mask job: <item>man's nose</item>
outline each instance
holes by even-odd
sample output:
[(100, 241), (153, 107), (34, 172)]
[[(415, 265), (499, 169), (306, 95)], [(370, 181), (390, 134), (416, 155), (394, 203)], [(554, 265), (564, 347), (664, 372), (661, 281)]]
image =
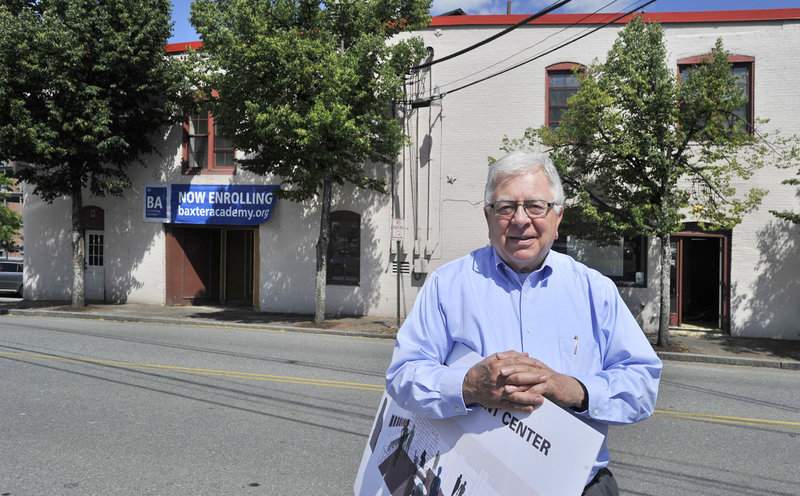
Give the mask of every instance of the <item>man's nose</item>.
[(512, 218), (512, 222), (517, 226), (526, 226), (531, 222), (530, 218), (527, 214), (523, 205), (522, 204), (518, 204), (514, 214)]

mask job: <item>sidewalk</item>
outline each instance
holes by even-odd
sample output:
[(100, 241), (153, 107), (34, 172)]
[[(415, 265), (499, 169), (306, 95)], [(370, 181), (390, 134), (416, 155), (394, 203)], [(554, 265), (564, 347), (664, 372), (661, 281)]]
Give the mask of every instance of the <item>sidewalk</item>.
[[(169, 306), (134, 304), (93, 304), (80, 309), (74, 309), (62, 302), (39, 302), (22, 301), (0, 303), (0, 314), (82, 318), (127, 322), (162, 323), (279, 330), (315, 333), (334, 333), (342, 335), (394, 339), (398, 325), (395, 317), (331, 317), (321, 324), (315, 324), (309, 315), (262, 313), (243, 307), (189, 306)], [(669, 348), (653, 347), (663, 360), (673, 360), (789, 369), (800, 370), (800, 340), (782, 340), (732, 337), (723, 334), (698, 331), (672, 330)], [(651, 336), (651, 343), (656, 340)]]

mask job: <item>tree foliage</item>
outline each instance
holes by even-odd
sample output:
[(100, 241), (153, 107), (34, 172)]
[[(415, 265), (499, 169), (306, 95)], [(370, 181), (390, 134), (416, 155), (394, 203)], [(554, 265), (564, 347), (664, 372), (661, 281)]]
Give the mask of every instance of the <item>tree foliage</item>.
[(126, 168), (143, 153), (154, 151), (151, 134), (174, 120), (177, 114), (173, 98), (181, 82), (179, 66), (165, 56), (164, 48), (170, 33), (170, 4), (168, 0), (115, 0), (100, 2), (89, 0), (45, 0), (38, 2), (7, 2), (0, 10), (0, 54), (2, 58), (0, 142), (3, 157), (31, 164), (17, 170), (16, 175), (35, 187), (34, 192), (47, 201), (72, 194), (77, 186), (87, 186), (94, 195), (120, 194), (127, 185)]
[(317, 287), (315, 321), (324, 319), (325, 260), (328, 240), (327, 230), (332, 185), (349, 184), (384, 193), (386, 179), (370, 175), (364, 164), (393, 164), (405, 139), (401, 127), (393, 115), (393, 103), (402, 99), (403, 74), (425, 53), (419, 38), (391, 39), (402, 32), (428, 25), (430, 0), (341, 0), (325, 2), (317, 0), (198, 0), (192, 5), (191, 21), (202, 38), (202, 47), (196, 59), (201, 62), (198, 85), (237, 150), (245, 153), (238, 166), (258, 174), (279, 176), (282, 185), (281, 196), (298, 202), (321, 195), (320, 237), (317, 246)]
[[(795, 224), (800, 224), (800, 213), (795, 211), (785, 210), (782, 211), (770, 210), (771, 213), (777, 217), (791, 222)], [(781, 184), (787, 185), (800, 186), (800, 179), (794, 178), (783, 180)], [(797, 175), (800, 176), (800, 170), (799, 168)]]
[(83, 300), (82, 250), (83, 240), (79, 222), (83, 191), (86, 187), (93, 195), (121, 194), (128, 185), (126, 170), (141, 154), (154, 151), (153, 134), (178, 116), (175, 105), (183, 84), (181, 65), (167, 57), (164, 49), (171, 29), (169, 0), (51, 0), (29, 1), (5, 1), (0, 7), (0, 158), (16, 161), (15, 176), (32, 186), (33, 192), (48, 202), (66, 196), (73, 201), (73, 248), (76, 284), (73, 288), (73, 304), (80, 306)]
[(402, 76), (422, 53), (420, 42), (387, 43), (388, 39), (402, 31), (427, 25), (429, 2), (420, 0), (346, 0), (325, 3), (318, 0), (236, 0), (228, 1), (198, 0), (192, 6), (192, 23), (200, 34), (203, 43), (201, 52), (205, 77), (199, 81), (206, 95), (216, 92), (220, 97), (211, 101), (212, 112), (224, 125), (235, 145), (246, 157), (239, 161), (242, 168), (260, 174), (276, 174), (283, 180), (282, 196), (299, 201), (318, 195), (325, 180), (383, 191), (384, 181), (367, 175), (364, 162), (393, 163), (402, 142), (402, 130), (392, 115), (392, 102), (401, 99)]
[[(22, 224), (22, 217), (5, 205), (0, 204), (0, 248), (7, 250), (13, 250), (17, 247), (16, 242), (16, 238), (19, 234), (19, 229)], [(4, 200), (8, 198), (10, 190), (13, 185), (13, 180), (0, 172), (0, 200)]]
[(547, 127), (528, 129), (522, 139), (507, 140), (506, 146), (512, 148), (534, 144), (548, 146), (565, 182), (565, 188), (575, 205), (567, 210), (572, 225), (580, 236), (603, 243), (624, 236), (642, 235), (659, 238), (662, 243), (662, 300), (659, 339), (664, 345), (667, 339), (669, 272), (669, 235), (680, 231), (686, 219), (693, 219), (711, 229), (729, 229), (741, 222), (743, 214), (757, 209), (767, 191), (755, 187), (743, 192), (736, 191), (735, 184), (748, 179), (771, 159), (780, 162), (796, 157), (796, 139), (764, 134), (736, 116), (735, 111), (747, 102), (742, 83), (733, 73), (722, 41), (718, 40), (704, 61), (691, 69), (684, 81), (679, 79), (674, 68), (668, 66), (661, 26), (657, 23), (645, 23), (641, 16), (634, 16), (620, 33), (603, 63), (595, 62), (583, 72), (576, 72), (581, 88), (570, 100), (561, 124), (554, 131)]

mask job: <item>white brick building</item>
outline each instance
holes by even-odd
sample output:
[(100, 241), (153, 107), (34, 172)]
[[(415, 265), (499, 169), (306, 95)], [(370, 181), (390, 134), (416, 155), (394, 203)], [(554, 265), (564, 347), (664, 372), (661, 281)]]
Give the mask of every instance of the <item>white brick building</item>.
[[(551, 53), (544, 52), (601, 25), (609, 16), (549, 15), (468, 53), (425, 69), (408, 89), (409, 101), (428, 99), (437, 85), (445, 95), (437, 105), (405, 109), (401, 116), (411, 140), (394, 167), (378, 167), (393, 187), (391, 196), (345, 188), (334, 191), (336, 243), (331, 262), (335, 281), (327, 286), (327, 313), (406, 315), (427, 272), (488, 242), (482, 208), (488, 156), (499, 157), (502, 138), (521, 136), (526, 127), (537, 127), (547, 122), (549, 92), (558, 93), (561, 70), (603, 59), (623, 25), (607, 26)], [(315, 205), (278, 200), (270, 219), (257, 226), (144, 222), (145, 186), (232, 185), (239, 187), (280, 183), (227, 167), (223, 154), (203, 166), (217, 173), (186, 174), (196, 157), (185, 151), (187, 136), (203, 134), (176, 126), (163, 132), (162, 155), (150, 157), (147, 169), (131, 169), (132, 189), (122, 198), (86, 198), (87, 223), (94, 245), (90, 252), (87, 297), (109, 301), (163, 304), (203, 302), (251, 305), (262, 311), (313, 313), (315, 248), (319, 216)], [(746, 185), (770, 190), (760, 210), (750, 214), (731, 233), (713, 234), (694, 232), (691, 225), (673, 240), (675, 251), (675, 324), (720, 327), (734, 335), (800, 339), (800, 227), (774, 218), (768, 210), (799, 209), (797, 188), (779, 184), (797, 171), (767, 166)], [(796, 82), (800, 76), (800, 62), (795, 53), (800, 44), (800, 9), (654, 14), (663, 24), (670, 65), (676, 66), (708, 53), (718, 37), (750, 78), (751, 116), (770, 119), (768, 127), (784, 134), (800, 134), (800, 98)], [(68, 201), (48, 205), (26, 192), (26, 299), (70, 299), (71, 285)], [(622, 294), (646, 331), (653, 332), (658, 324), (658, 245), (653, 241), (598, 251), (572, 240), (561, 248), (589, 254), (593, 264), (617, 280)], [(488, 38), (527, 16), (451, 16), (434, 18), (431, 26), (419, 32), (436, 60)], [(528, 59), (516, 69), (470, 86), (472, 82)], [(393, 233), (403, 232), (399, 275)], [(393, 219), (403, 219), (401, 230)]]

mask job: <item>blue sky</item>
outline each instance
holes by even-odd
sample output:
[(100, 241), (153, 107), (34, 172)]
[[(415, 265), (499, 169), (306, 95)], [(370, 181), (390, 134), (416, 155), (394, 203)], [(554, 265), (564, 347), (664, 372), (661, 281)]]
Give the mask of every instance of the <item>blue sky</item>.
[[(784, 8), (800, 8), (800, 0), (761, 0), (757, 2), (749, 0), (657, 0), (645, 9), (650, 12), (667, 12), (723, 10), (734, 10)], [(434, 0), (431, 14), (436, 15), (458, 8), (472, 15), (495, 14), (505, 14), (507, 9), (507, 0)], [(175, 23), (169, 43), (198, 41), (199, 37), (188, 20), (191, 0), (173, 0), (173, 19)], [(558, 12), (586, 13), (593, 12), (608, 4), (604, 11), (625, 12), (648, 0), (574, 0)], [(511, 14), (532, 14), (553, 3), (553, 0), (512, 0)]]

